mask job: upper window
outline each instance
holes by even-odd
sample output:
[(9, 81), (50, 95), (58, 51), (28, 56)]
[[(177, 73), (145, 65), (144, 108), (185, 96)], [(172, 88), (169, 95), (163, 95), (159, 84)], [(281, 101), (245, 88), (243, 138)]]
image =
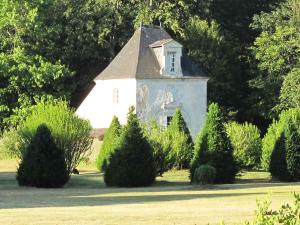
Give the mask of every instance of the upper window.
[(169, 70), (169, 72), (175, 72), (175, 62), (176, 52), (168, 52), (168, 60), (169, 66), (168, 64)]

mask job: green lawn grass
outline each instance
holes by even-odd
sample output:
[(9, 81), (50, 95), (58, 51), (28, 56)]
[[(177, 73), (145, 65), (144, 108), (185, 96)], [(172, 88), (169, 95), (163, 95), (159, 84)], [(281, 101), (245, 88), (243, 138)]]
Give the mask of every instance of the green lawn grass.
[(0, 224), (98, 224), (105, 224), (109, 225), (116, 224), (165, 224), (218, 224), (222, 220), (227, 224), (240, 224), (244, 221), (253, 217), (256, 206), (256, 200), (263, 200), (268, 193), (272, 193), (272, 208), (278, 208), (281, 204), (292, 201), (292, 192), (300, 192), (300, 187), (298, 183), (281, 183), (271, 180), (269, 174), (264, 172), (246, 172), (239, 176), (236, 184), (217, 185), (206, 187), (189, 185), (188, 171), (169, 171), (162, 177), (157, 178), (157, 182), (151, 187), (143, 188), (108, 188), (104, 186), (102, 174), (98, 173), (93, 165), (83, 165), (79, 166), (80, 175), (74, 175), (64, 189), (42, 189), (23, 187), (18, 187), (14, 177), (17, 164), (15, 160), (0, 161)]

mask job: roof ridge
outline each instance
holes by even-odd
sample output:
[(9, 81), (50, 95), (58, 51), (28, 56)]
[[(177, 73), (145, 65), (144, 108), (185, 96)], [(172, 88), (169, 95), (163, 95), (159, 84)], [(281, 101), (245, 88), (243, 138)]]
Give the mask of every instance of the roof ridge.
[(142, 32), (143, 26), (142, 26), (138, 28), (136, 32), (140, 31), (138, 32), (140, 32), (138, 39), (138, 43), (139, 41), (138, 46), (138, 52), (136, 60), (137, 64), (136, 62), (135, 73), (133, 75), (136, 77), (138, 70), (139, 63), (139, 59), (141, 51), (141, 44)]

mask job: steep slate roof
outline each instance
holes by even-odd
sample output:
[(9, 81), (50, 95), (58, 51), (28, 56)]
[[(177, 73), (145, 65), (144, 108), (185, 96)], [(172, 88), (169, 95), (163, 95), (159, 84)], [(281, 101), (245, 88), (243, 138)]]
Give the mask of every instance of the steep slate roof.
[[(163, 76), (160, 73), (160, 66), (154, 53), (150, 45), (155, 46), (161, 45), (169, 42), (173, 40), (169, 34), (163, 29), (159, 27), (155, 27), (141, 26), (134, 34), (131, 38), (123, 48), (112, 61), (94, 80), (121, 79), (125, 78), (148, 79), (161, 79), (165, 79), (169, 77)], [(187, 56), (183, 53), (181, 60), (181, 64), (183, 76), (202, 77), (206, 77), (205, 73), (202, 70), (189, 60)]]

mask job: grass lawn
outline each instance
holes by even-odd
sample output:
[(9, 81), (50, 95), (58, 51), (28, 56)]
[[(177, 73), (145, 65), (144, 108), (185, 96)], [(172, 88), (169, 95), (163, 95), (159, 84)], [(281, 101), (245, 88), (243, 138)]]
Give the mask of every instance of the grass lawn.
[(95, 166), (79, 166), (80, 175), (74, 175), (64, 189), (42, 189), (18, 187), (15, 178), (16, 162), (12, 160), (2, 161), (0, 163), (0, 224), (6, 225), (15, 224), (74, 224), (78, 225), (93, 224), (105, 224), (109, 225), (130, 224), (160, 224), (165, 225), (170, 224), (174, 225), (191, 224), (218, 224), (222, 220), (227, 224), (240, 224), (245, 220), (253, 217), (256, 206), (256, 200), (263, 200), (268, 193), (272, 193), (272, 207), (277, 208), (284, 203), (290, 202), (292, 198), (292, 192), (300, 192), (299, 183), (280, 183), (271, 181), (268, 173), (260, 172), (247, 172), (238, 177), (237, 184), (217, 185), (211, 187), (189, 186), (187, 171), (171, 171), (158, 178), (156, 183), (152, 187), (142, 188), (105, 188), (102, 175), (96, 172)]

